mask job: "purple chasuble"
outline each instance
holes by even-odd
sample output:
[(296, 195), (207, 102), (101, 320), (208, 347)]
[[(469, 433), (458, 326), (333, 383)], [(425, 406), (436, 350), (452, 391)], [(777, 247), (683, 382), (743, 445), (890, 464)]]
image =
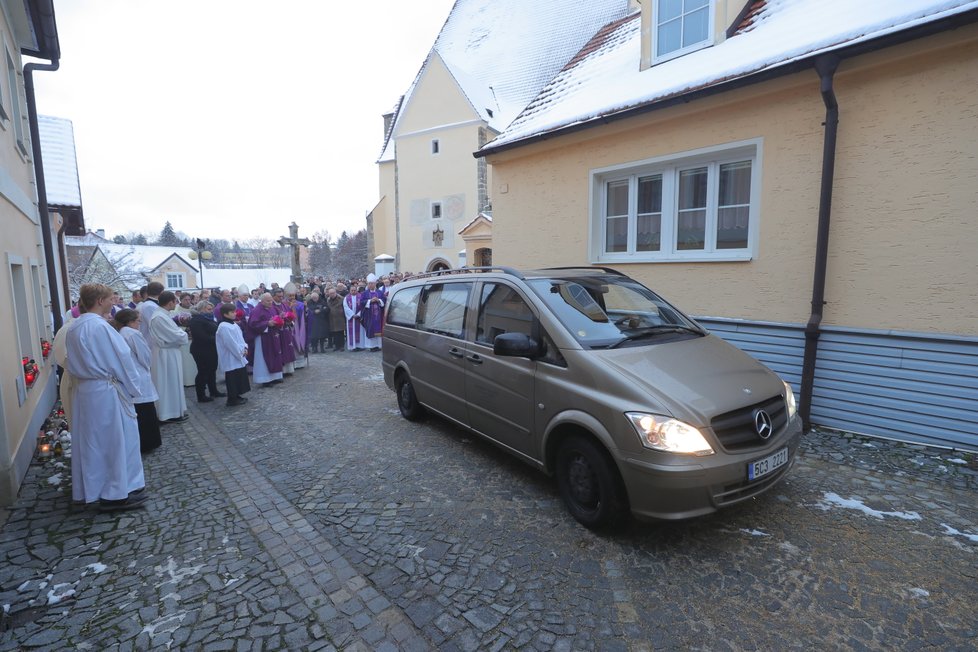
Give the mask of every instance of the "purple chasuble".
[[(290, 363), (295, 362), (296, 358), (294, 331), (295, 325), (287, 325), (280, 330), (280, 347), (283, 363)], [(278, 315), (284, 317), (285, 313), (291, 311), (288, 305), (284, 303), (273, 303), (272, 310), (276, 310)]]
[[(359, 295), (358, 301), (360, 308), (359, 312), (362, 324), (366, 332), (366, 337), (373, 338), (382, 334), (384, 308), (386, 296), (384, 290), (366, 290)], [(371, 301), (374, 299), (378, 301)]]
[[(260, 339), (262, 347), (263, 357), (269, 372), (274, 373), (282, 371), (284, 362), (281, 347), (281, 332), (285, 328), (277, 328), (270, 326), (269, 320), (277, 314), (274, 307), (267, 309), (260, 304), (252, 309), (248, 322), (248, 328), (251, 332), (253, 340)], [(249, 346), (249, 356), (253, 359), (253, 352)]]

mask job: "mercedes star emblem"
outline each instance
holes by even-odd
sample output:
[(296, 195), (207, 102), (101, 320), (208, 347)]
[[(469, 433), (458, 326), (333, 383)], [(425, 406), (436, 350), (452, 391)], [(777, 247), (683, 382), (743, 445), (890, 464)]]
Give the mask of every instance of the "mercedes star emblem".
[(754, 411), (754, 418), (755, 430), (760, 438), (766, 440), (773, 434), (773, 424), (770, 416), (763, 410), (759, 409)]

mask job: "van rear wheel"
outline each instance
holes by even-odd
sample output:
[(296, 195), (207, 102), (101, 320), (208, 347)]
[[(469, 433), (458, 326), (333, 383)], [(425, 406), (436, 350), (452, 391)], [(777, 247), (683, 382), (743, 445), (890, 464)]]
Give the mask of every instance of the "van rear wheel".
[(398, 407), (402, 416), (409, 421), (416, 421), (421, 419), (425, 415), (425, 410), (417, 400), (410, 377), (406, 372), (400, 372), (395, 379), (395, 390), (397, 398)]
[(613, 527), (625, 521), (628, 515), (626, 494), (617, 470), (607, 453), (597, 444), (588, 438), (578, 435), (573, 435), (565, 440), (558, 451), (556, 461), (556, 475), (559, 491), (568, 510), (575, 519), (590, 529), (601, 529)]

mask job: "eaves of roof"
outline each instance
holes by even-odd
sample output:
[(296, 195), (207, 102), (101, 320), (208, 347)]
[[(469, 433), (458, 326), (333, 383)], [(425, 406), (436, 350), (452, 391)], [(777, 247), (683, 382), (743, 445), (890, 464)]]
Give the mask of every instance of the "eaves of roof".
[[(494, 146), (490, 143), (472, 154), (477, 159), (505, 151), (525, 146), (678, 105), (796, 73), (813, 67), (816, 60), (826, 56), (833, 56), (839, 59), (847, 59), (955, 29), (978, 22), (978, 8), (959, 13), (846, 46), (826, 51), (818, 51), (785, 64), (764, 69), (737, 77), (717, 79), (706, 85), (692, 88), (645, 103), (598, 115), (586, 120), (509, 141)], [(603, 47), (614, 31), (615, 27), (635, 16), (630, 16), (605, 27), (596, 34), (594, 38), (565, 68), (569, 67), (590, 53)], [(746, 29), (762, 5), (762, 1), (751, 7), (735, 25), (735, 32)]]
[(60, 46), (55, 16), (53, 0), (25, 0), (24, 4), (30, 16), (34, 39), (35, 47), (25, 47), (21, 49), (21, 53), (26, 55), (44, 59), (55, 60), (61, 59)]

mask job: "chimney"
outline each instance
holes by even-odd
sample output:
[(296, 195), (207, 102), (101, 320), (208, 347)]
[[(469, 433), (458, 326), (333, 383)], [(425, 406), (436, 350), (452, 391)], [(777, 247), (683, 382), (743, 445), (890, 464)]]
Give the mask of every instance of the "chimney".
[(105, 239), (105, 230), (103, 229), (97, 229), (96, 231), (96, 235), (100, 238)]

